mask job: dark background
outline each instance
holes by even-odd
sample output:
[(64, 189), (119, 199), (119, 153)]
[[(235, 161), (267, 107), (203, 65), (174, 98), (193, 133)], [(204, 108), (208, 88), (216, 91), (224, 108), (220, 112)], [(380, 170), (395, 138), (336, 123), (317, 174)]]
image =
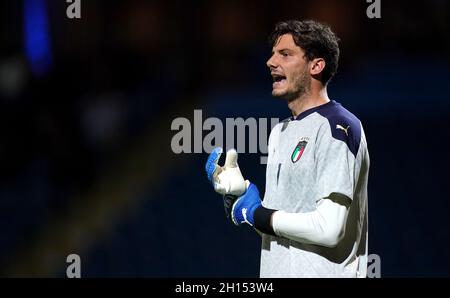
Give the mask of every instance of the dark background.
[[(82, 0), (82, 19), (67, 19), (65, 1), (47, 0), (1, 1), (0, 69), (0, 276), (65, 276), (66, 255), (78, 253), (82, 261), (82, 276), (117, 277), (255, 277), (259, 275), (260, 237), (246, 227), (234, 227), (225, 218), (221, 199), (207, 182), (203, 166), (208, 154), (173, 154), (171, 147), (171, 122), (178, 117), (193, 118), (194, 109), (201, 109), (204, 117), (232, 118), (241, 117), (287, 118), (290, 114), (285, 102), (271, 98), (271, 78), (265, 64), (270, 55), (267, 37), (278, 20), (310, 18), (328, 23), (341, 39), (341, 58), (338, 73), (329, 86), (329, 96), (340, 102), (362, 120), (367, 136), (371, 161), (369, 188), (369, 253), (381, 256), (381, 276), (450, 276), (449, 173), (450, 83), (449, 2), (441, 0), (423, 1), (381, 1), (381, 19), (369, 19), (366, 15), (367, 1), (112, 1)], [(256, 184), (263, 194), (265, 185), (265, 166), (259, 163), (260, 154), (240, 154), (239, 163), (244, 176)]]

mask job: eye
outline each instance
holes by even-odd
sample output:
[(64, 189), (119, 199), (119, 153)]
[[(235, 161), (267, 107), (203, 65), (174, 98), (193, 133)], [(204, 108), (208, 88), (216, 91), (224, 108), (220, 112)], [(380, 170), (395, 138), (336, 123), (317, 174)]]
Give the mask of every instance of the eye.
[(284, 57), (285, 57), (289, 56), (287, 52), (283, 52), (280, 54)]

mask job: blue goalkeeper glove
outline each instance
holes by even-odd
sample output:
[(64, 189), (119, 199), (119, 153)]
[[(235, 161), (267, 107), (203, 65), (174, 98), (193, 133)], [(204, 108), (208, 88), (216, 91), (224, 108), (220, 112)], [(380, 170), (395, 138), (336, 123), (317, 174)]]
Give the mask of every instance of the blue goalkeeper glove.
[[(222, 152), (222, 148), (215, 148), (208, 157), (205, 167), (208, 179), (214, 187), (215, 191), (223, 195), (224, 206), (226, 215), (235, 225), (239, 225), (246, 223), (251, 226), (255, 226), (255, 222), (254, 218), (255, 212), (262, 204), (259, 192), (256, 186), (243, 178), (237, 163), (237, 152), (233, 149), (228, 151), (226, 157), (225, 165), (221, 167), (217, 164)], [(259, 214), (259, 230), (266, 232), (265, 226), (268, 226), (270, 221), (270, 215), (266, 216), (263, 215), (264, 220), (261, 221), (261, 211)], [(268, 228), (266, 233), (274, 235)], [(261, 227), (261, 222), (266, 224)]]
[(253, 183), (250, 183), (246, 192), (235, 201), (232, 207), (232, 211), (231, 212), (232, 216), (232, 220), (235, 225), (239, 225), (243, 223), (247, 223), (251, 226), (254, 226), (254, 214), (256, 209), (262, 205), (261, 200), (258, 189)]
[(209, 156), (205, 166), (208, 179), (212, 184), (216, 192), (223, 195), (229, 195), (240, 196), (246, 191), (248, 184), (244, 179), (237, 163), (237, 153), (235, 149), (231, 149), (227, 151), (224, 167), (217, 164), (222, 153), (222, 148), (218, 147), (213, 150)]
[(237, 163), (237, 154), (236, 150), (232, 149), (227, 152), (224, 166), (219, 166), (218, 162), (223, 151), (221, 147), (214, 149), (209, 156), (205, 166), (207, 177), (213, 186), (215, 191), (223, 196), (225, 212), (229, 219), (231, 216), (231, 210), (234, 203), (240, 195), (241, 196), (246, 191), (250, 181), (245, 181)]

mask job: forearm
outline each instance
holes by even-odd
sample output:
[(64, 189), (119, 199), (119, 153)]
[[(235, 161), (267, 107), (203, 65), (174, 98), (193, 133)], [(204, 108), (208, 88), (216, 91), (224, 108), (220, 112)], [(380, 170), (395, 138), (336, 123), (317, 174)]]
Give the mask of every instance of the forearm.
[(290, 239), (301, 243), (314, 244), (328, 247), (332, 247), (336, 246), (344, 234), (345, 228), (345, 224), (348, 212), (348, 208), (329, 199), (324, 199), (320, 201), (317, 209), (313, 212), (301, 213), (291, 213), (263, 208), (259, 208), (255, 213), (255, 227), (262, 232)]

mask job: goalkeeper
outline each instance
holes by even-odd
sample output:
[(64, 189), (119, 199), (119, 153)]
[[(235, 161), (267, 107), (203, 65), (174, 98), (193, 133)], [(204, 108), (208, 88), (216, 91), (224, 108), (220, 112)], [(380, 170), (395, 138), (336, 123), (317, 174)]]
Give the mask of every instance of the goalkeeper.
[(223, 195), (225, 210), (234, 225), (251, 225), (262, 237), (260, 277), (365, 277), (367, 272), (367, 191), (369, 159), (364, 131), (360, 121), (340, 104), (328, 98), (326, 85), (336, 72), (339, 54), (338, 39), (328, 26), (312, 21), (287, 21), (278, 24), (271, 36), (273, 51), (267, 63), (273, 78), (272, 95), (286, 100), (293, 116), (276, 125), (269, 136), (265, 194), (263, 201), (256, 186), (243, 178), (237, 162), (237, 153), (234, 149), (227, 152), (224, 166), (217, 165), (223, 149), (217, 148), (212, 151), (206, 163), (207, 176), (217, 193)]

